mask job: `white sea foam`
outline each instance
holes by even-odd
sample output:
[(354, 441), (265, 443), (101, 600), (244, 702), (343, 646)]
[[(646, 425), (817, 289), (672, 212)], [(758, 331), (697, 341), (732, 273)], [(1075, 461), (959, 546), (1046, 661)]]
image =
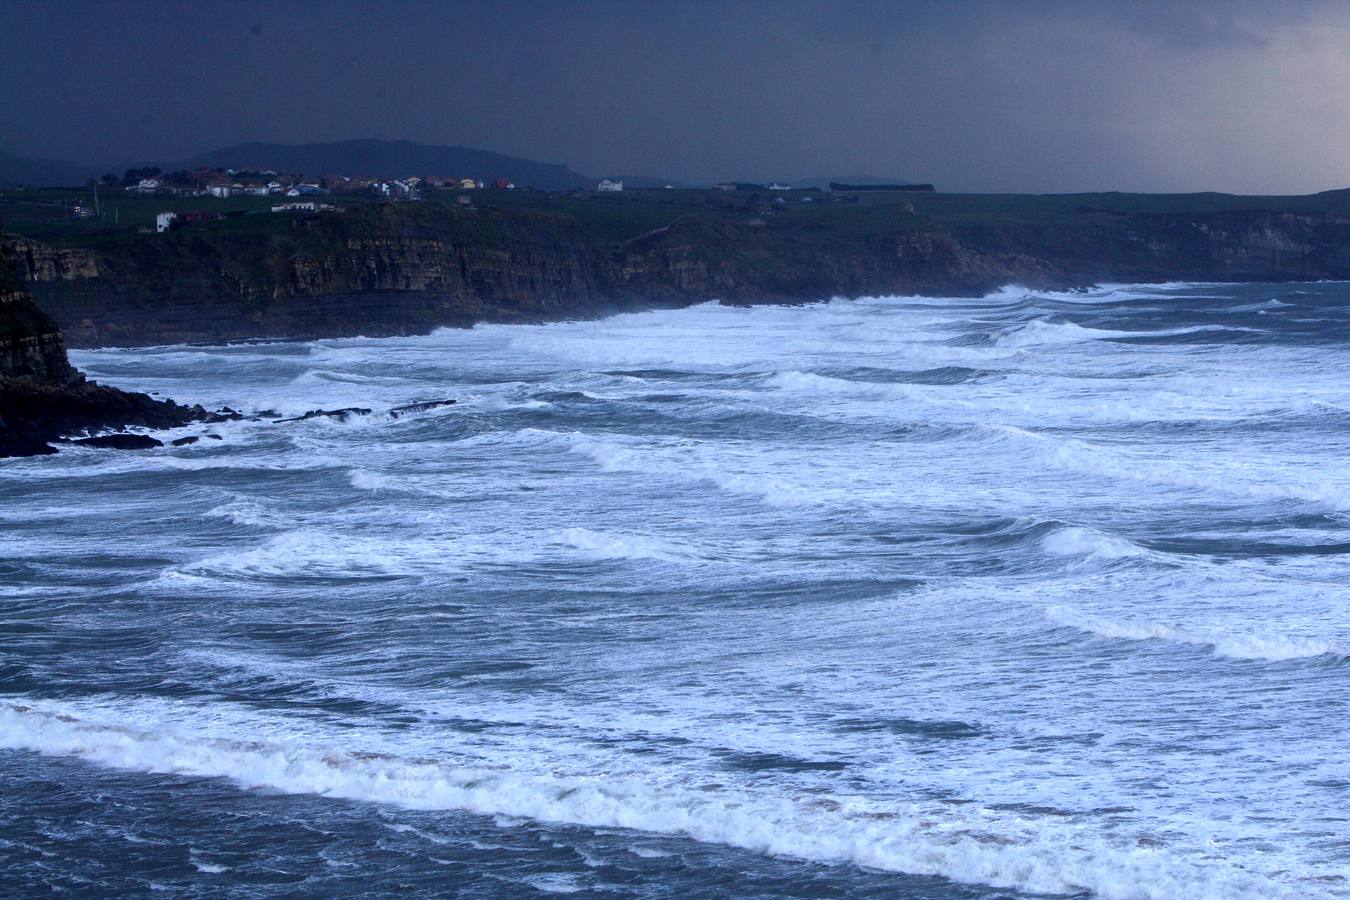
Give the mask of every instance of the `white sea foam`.
[(258, 503), (242, 499), (236, 499), (209, 509), (204, 515), (210, 517), (227, 519), (237, 525), (263, 527), (276, 524), (276, 517), (268, 512)]
[(1117, 479), (1194, 489), (1213, 495), (1305, 502), (1343, 511), (1350, 511), (1350, 484), (1341, 484), (1331, 479), (1309, 482), (1275, 483), (1265, 480), (1248, 480), (1251, 465), (1244, 465), (1237, 472), (1225, 472), (1212, 466), (1202, 469), (1181, 467), (1169, 459), (1146, 456), (1126, 457), (1115, 451), (1075, 438), (1065, 439), (1013, 426), (996, 425), (987, 427), (991, 431), (1035, 446), (1044, 459), (1058, 468)]
[(193, 866), (200, 872), (207, 874), (219, 874), (230, 871), (230, 867), (224, 865), (209, 863), (198, 858), (196, 851), (190, 852), (190, 860)]
[(395, 804), (418, 809), (456, 809), (480, 814), (670, 834), (762, 852), (828, 862), (840, 862), (1031, 891), (1072, 893), (1086, 890), (1105, 898), (1244, 897), (1311, 897), (1317, 890), (1213, 861), (1192, 862), (1157, 846), (1143, 850), (1136, 834), (1093, 833), (1071, 823), (995, 812), (990, 809), (865, 800), (847, 796), (768, 794), (746, 788), (710, 788), (701, 781), (657, 783), (644, 779), (529, 773), (450, 760), (415, 759), (300, 743), (206, 735), (171, 727), (124, 727), (70, 715), (44, 704), (0, 703), (0, 747), (79, 757), (95, 764), (139, 771), (231, 779), (244, 787)]
[(1135, 332), (1091, 328), (1082, 326), (1069, 322), (1053, 322), (1046, 320), (1034, 320), (1026, 324), (1018, 326), (998, 338), (996, 346), (1005, 349), (1020, 349), (1060, 343), (1110, 339), (1135, 336)]
[(1042, 318), (1017, 327), (1001, 336), (996, 343), (997, 347), (1005, 349), (1024, 349), (1066, 343), (1134, 338), (1151, 338), (1172, 337), (1217, 332), (1235, 332), (1258, 333), (1260, 329), (1215, 324), (1190, 326), (1149, 331), (1127, 331), (1084, 327), (1071, 322), (1053, 322)]
[(1268, 635), (1224, 632), (1211, 629), (1177, 626), (1156, 622), (1114, 619), (1086, 614), (1063, 605), (1053, 605), (1046, 608), (1046, 615), (1054, 622), (1107, 639), (1138, 641), (1156, 640), (1208, 648), (1217, 656), (1244, 660), (1283, 661), (1323, 656), (1345, 656), (1348, 650), (1335, 642), (1317, 638), (1282, 635)]
[(1041, 540), (1045, 551), (1056, 555), (1096, 557), (1108, 559), (1120, 559), (1147, 555), (1148, 551), (1131, 541), (1082, 526), (1066, 526), (1050, 532)]
[(641, 858), (649, 859), (668, 858), (672, 856), (672, 853), (638, 845), (628, 848), (630, 853)]
[(302, 528), (275, 535), (258, 547), (209, 557), (176, 567), (175, 571), (188, 575), (221, 578), (325, 578), (362, 579), (414, 574), (439, 564), (449, 547), (437, 546), (435, 542), (393, 543), (372, 536), (345, 534)]
[(386, 475), (359, 468), (348, 471), (349, 483), (356, 489), (373, 491), (384, 490), (398, 490), (403, 488), (405, 481)]
[(708, 447), (692, 442), (663, 447), (621, 443), (573, 433), (565, 438), (569, 451), (591, 459), (607, 472), (646, 473), (677, 481), (694, 481), (710, 483), (729, 493), (753, 496), (770, 505), (787, 507), (816, 505), (826, 501), (820, 492), (767, 471), (746, 471), (729, 468), (725, 456), (716, 459)]

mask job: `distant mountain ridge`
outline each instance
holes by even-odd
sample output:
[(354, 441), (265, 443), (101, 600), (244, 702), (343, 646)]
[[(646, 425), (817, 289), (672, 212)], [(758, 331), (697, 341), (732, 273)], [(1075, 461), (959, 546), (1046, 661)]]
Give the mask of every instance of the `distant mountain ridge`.
[(207, 152), (163, 166), (166, 170), (204, 167), (272, 169), (281, 172), (317, 175), (338, 174), (352, 176), (401, 177), (410, 175), (460, 177), (470, 177), (487, 180), (505, 178), (522, 187), (558, 190), (592, 187), (594, 179), (576, 172), (564, 165), (545, 163), (462, 146), (427, 145), (405, 140), (392, 141), (360, 139), (334, 142), (290, 145), (260, 142), (243, 143)]
[[(357, 139), (293, 145), (268, 142), (243, 142), (173, 161), (143, 160), (105, 166), (92, 166), (61, 160), (34, 159), (0, 151), (0, 187), (77, 187), (108, 172), (120, 175), (128, 169), (157, 165), (166, 172), (194, 168), (251, 168), (317, 176), (338, 175), (394, 178), (412, 175), (470, 178), (492, 181), (504, 177), (519, 186), (549, 190), (592, 189), (600, 178), (577, 172), (564, 164), (547, 163), (464, 146), (422, 144), (409, 140)], [(791, 182), (794, 187), (827, 189), (831, 182), (870, 184), (911, 183), (913, 179), (871, 175), (809, 177)], [(633, 174), (615, 176), (629, 188), (694, 187), (686, 181)], [(764, 178), (748, 180), (769, 183)]]

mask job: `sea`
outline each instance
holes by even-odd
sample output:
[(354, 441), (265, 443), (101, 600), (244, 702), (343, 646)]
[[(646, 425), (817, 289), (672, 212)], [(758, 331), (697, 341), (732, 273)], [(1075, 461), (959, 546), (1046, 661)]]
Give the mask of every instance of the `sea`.
[(159, 432), (164, 448), (134, 452), (68, 447), (57, 456), (0, 461), (0, 894), (536, 897), (1240, 898), (1350, 897), (1350, 284), (1168, 284), (1047, 293), (1010, 287), (981, 298), (870, 297), (793, 306), (703, 306), (542, 325), (484, 325), (411, 337), (77, 351), (72, 360), (100, 382), (253, 415), (357, 407), (370, 411), (285, 422), (261, 417)]

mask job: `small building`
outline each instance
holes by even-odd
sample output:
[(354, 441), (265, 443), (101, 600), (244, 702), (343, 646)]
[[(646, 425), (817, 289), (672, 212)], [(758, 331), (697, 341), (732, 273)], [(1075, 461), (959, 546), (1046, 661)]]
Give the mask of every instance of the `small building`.
[(459, 180), (459, 185), (461, 189), (476, 189), (478, 186), (477, 182), (471, 178), (464, 178)]
[(333, 211), (337, 209), (334, 205), (326, 203), (313, 201), (301, 201), (297, 202), (288, 202), (271, 206), (271, 213), (299, 212), (322, 212)]
[(771, 182), (768, 186), (768, 190), (775, 191), (785, 191), (793, 189), (791, 185), (777, 182)]
[(599, 182), (596, 189), (601, 192), (623, 192), (623, 184), (622, 180), (612, 179), (607, 178)]
[(160, 190), (160, 180), (152, 178), (142, 179), (130, 190), (143, 194), (154, 194)]
[(212, 196), (218, 198), (228, 198), (232, 192), (232, 187), (228, 184), (212, 184), (207, 187), (207, 193)]
[(155, 220), (155, 229), (156, 233), (163, 233), (169, 230), (174, 222), (177, 218), (177, 213), (170, 211), (157, 213)]

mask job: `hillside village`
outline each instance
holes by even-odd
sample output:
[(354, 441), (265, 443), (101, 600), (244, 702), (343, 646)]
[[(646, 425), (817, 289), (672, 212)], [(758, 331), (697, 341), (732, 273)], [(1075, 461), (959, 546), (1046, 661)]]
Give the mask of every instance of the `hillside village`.
[[(283, 172), (276, 168), (250, 167), (181, 166), (167, 173), (155, 165), (89, 179), (82, 188), (17, 188), (0, 194), (0, 216), (17, 223), (40, 223), (60, 234), (63, 222), (73, 227), (126, 229), (146, 235), (264, 214), (298, 214), (308, 219), (373, 203), (438, 201), (462, 208), (549, 208), (590, 215), (567, 204), (598, 203), (612, 208), (615, 201), (647, 203), (639, 218), (654, 227), (669, 223), (664, 207), (695, 209), (743, 218), (747, 225), (761, 227), (791, 206), (804, 209), (821, 204), (856, 204), (865, 196), (880, 197), (933, 191), (932, 185), (873, 184), (855, 185), (830, 182), (828, 188), (779, 182), (726, 181), (705, 187), (678, 186), (642, 178), (635, 186), (613, 176), (563, 189), (542, 189), (535, 185), (518, 186), (513, 179), (421, 174), (401, 177)], [(900, 212), (913, 212), (913, 205), (903, 201), (895, 205)], [(597, 210), (590, 211), (608, 220), (616, 213)]]
[(274, 170), (205, 168), (164, 173), (154, 166), (143, 169), (130, 169), (121, 179), (110, 173), (100, 178), (100, 187), (148, 196), (180, 197), (285, 196), (290, 198), (331, 194), (378, 199), (418, 199), (425, 191), (448, 190), (515, 189), (515, 184), (504, 177), (489, 182), (479, 178), (413, 175), (402, 178), (387, 178), (333, 174), (320, 175), (281, 173)]

